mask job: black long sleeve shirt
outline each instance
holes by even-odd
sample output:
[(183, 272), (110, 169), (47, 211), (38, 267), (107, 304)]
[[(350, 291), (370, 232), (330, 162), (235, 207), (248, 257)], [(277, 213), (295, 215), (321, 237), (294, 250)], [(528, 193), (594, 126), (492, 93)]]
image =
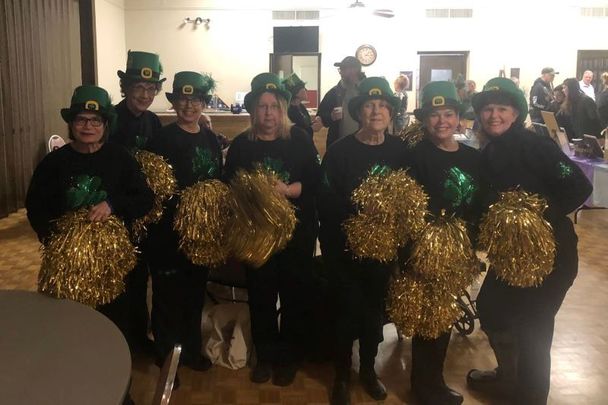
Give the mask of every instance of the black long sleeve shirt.
[(28, 218), (40, 241), (48, 236), (53, 226), (53, 221), (69, 211), (80, 208), (69, 203), (68, 193), (71, 188), (76, 187), (80, 176), (98, 177), (101, 181), (97, 190), (105, 192), (113, 213), (128, 224), (133, 220), (145, 215), (152, 207), (153, 195), (146, 182), (138, 163), (122, 146), (113, 144), (103, 144), (99, 150), (93, 153), (79, 153), (68, 144), (61, 148), (48, 154), (40, 163), (35, 170), (30, 183), (26, 199), (26, 205)]
[(155, 133), (159, 131), (162, 126), (160, 121), (157, 115), (150, 111), (144, 111), (137, 117), (128, 109), (125, 98), (121, 102), (116, 105), (116, 112), (118, 117), (117, 122), (117, 127), (114, 132), (110, 134), (108, 142), (113, 143), (117, 143), (122, 145), (129, 149), (135, 148), (144, 149), (148, 141)]
[(288, 109), (288, 116), (291, 122), (297, 127), (305, 131), (312, 138), (313, 134), (312, 123), (311, 118), (305, 106), (301, 104), (295, 105), (290, 105)]

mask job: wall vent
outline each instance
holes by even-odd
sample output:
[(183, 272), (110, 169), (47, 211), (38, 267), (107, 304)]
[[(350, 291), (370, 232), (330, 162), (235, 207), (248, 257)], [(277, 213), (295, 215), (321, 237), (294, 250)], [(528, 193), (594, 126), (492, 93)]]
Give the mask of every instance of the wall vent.
[(607, 17), (608, 15), (608, 7), (604, 8), (605, 7), (581, 7), (581, 16), (586, 17)]
[(473, 9), (449, 9), (426, 9), (426, 17), (429, 18), (472, 18), (473, 14)]
[(272, 16), (273, 20), (319, 20), (320, 12), (317, 10), (272, 10)]

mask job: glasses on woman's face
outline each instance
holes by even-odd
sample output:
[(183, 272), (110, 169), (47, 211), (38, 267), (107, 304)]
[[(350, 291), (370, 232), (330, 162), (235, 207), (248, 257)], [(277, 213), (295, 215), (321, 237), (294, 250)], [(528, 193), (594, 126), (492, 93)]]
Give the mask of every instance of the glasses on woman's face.
[(186, 97), (182, 97), (177, 100), (177, 105), (181, 107), (185, 107), (188, 103), (194, 107), (198, 107), (202, 105), (203, 101), (199, 98)]
[(148, 95), (153, 96), (157, 95), (159, 90), (158, 89), (156, 85), (151, 85), (137, 84), (132, 87), (133, 94), (138, 95), (142, 95), (146, 94)]
[(76, 116), (73, 121), (73, 124), (78, 127), (85, 127), (88, 122), (93, 127), (99, 127), (103, 125), (104, 124), (104, 120), (100, 117), (95, 117), (89, 118), (81, 116)]

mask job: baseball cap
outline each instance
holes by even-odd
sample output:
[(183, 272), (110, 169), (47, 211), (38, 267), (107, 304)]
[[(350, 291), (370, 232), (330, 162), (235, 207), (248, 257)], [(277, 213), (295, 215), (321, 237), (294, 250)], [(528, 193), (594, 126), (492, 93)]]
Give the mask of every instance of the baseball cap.
[(340, 62), (338, 62), (334, 63), (334, 66), (342, 68), (347, 67), (353, 67), (358, 68), (360, 69), (362, 65), (361, 64), (359, 60), (353, 56), (347, 56)]
[(546, 67), (542, 69), (541, 74), (552, 74), (556, 75), (560, 73), (558, 72), (556, 72), (553, 68), (549, 67)]

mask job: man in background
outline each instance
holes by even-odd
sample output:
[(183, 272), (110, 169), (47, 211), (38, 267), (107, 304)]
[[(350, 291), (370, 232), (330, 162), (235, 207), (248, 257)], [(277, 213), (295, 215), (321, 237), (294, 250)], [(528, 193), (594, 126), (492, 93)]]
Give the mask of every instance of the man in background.
[(541, 77), (537, 78), (534, 83), (530, 92), (530, 117), (533, 122), (544, 123), (541, 113), (541, 111), (549, 111), (553, 98), (553, 82), (555, 75), (560, 73), (550, 67), (542, 68)]
[(588, 70), (586, 70), (583, 74), (582, 80), (579, 83), (580, 88), (583, 92), (584, 93), (595, 101), (595, 91), (593, 85), (591, 84), (593, 80), (594, 75), (592, 71)]

